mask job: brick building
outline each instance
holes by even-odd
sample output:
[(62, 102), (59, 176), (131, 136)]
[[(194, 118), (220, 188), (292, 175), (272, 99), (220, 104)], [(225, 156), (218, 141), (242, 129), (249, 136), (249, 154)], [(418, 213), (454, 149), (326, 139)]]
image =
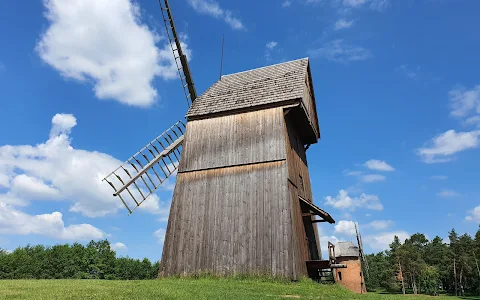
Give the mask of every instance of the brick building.
[(336, 282), (344, 286), (350, 290), (356, 293), (367, 293), (363, 274), (362, 270), (360, 257), (359, 252), (359, 248), (351, 242), (338, 242), (334, 248), (336, 264), (346, 265), (346, 268), (338, 268), (334, 269), (334, 277)]

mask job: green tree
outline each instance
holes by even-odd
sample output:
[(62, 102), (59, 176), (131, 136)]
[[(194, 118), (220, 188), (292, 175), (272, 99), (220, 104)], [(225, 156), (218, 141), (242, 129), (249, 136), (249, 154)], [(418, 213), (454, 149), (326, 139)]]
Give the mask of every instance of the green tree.
[(121, 257), (117, 258), (115, 252), (111, 248), (108, 240), (102, 240), (100, 241), (91, 241), (87, 246), (77, 243), (71, 245), (67, 244), (48, 247), (42, 245), (19, 247), (11, 253), (6, 253), (8, 252), (0, 248), (0, 279), (20, 279), (35, 278), (39, 279), (70, 278), (121, 279), (129, 280), (136, 279), (149, 279), (156, 278), (158, 273), (159, 263), (152, 264), (148, 259), (141, 260)]
[(436, 268), (437, 267), (424, 265), (420, 273), (419, 280), (420, 283), (425, 293), (431, 295), (437, 295), (440, 282), (440, 274)]
[(440, 237), (436, 236), (430, 243), (425, 246), (424, 260), (428, 266), (434, 266), (439, 274), (440, 287), (444, 290), (448, 288), (451, 283), (450, 277), (451, 273), (451, 267), (452, 263), (451, 258), (449, 254), (449, 250), (448, 246)]
[(398, 289), (394, 274), (394, 269), (387, 256), (384, 252), (380, 252), (376, 254), (371, 254), (367, 255), (367, 258), (369, 266), (369, 276), (366, 280), (366, 285), (368, 290), (374, 290), (379, 288), (391, 291), (394, 291)]

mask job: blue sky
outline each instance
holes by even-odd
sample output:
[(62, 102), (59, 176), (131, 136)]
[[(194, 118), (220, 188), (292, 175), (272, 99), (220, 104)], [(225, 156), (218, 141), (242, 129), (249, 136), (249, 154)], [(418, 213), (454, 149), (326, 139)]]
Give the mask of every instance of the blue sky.
[[(219, 76), (221, 36), (225, 35), (224, 75), (230, 73), (304, 57), (310, 58), (322, 139), (307, 152), (315, 203), (328, 211), (337, 221), (336, 225), (320, 225), (321, 241), (351, 240), (353, 221), (359, 222), (367, 252), (383, 250), (396, 233), (403, 239), (420, 230), (431, 238), (438, 235), (444, 238), (453, 226), (460, 232), (474, 233), (480, 222), (480, 73), (480, 36), (474, 32), (480, 25), (478, 1), (428, 0), (423, 1), (363, 0), (231, 1), (175, 0), (171, 5), (199, 94), (203, 93)], [(144, 145), (183, 116), (187, 107), (166, 40), (157, 1), (84, 1), (50, 0), (33, 1), (26, 6), (17, 1), (1, 1), (0, 7), (0, 81), (0, 248), (10, 249), (27, 244), (50, 244), (107, 238), (114, 244), (118, 254), (160, 260), (163, 239), (174, 182), (170, 180), (143, 208), (130, 216), (101, 179)]]

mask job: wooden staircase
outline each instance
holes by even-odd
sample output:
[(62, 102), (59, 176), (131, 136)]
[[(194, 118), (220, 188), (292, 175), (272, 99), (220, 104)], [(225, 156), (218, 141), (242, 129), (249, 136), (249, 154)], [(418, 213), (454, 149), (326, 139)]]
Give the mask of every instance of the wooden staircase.
[(328, 260), (309, 260), (311, 261), (306, 261), (307, 269), (310, 278), (320, 283), (328, 284), (332, 284), (335, 283), (333, 272), (333, 270), (330, 266), (330, 261)]

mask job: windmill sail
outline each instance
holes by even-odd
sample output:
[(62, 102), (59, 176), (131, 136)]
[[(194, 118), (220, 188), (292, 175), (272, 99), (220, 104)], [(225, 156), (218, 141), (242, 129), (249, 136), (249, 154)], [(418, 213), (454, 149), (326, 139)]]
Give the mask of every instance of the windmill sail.
[[(103, 179), (112, 187), (114, 191), (113, 195), (118, 196), (128, 210), (130, 214), (138, 207), (163, 183), (177, 170), (179, 164), (181, 153), (181, 147), (184, 139), (185, 123), (180, 120), (171, 127), (148, 144), (119, 167)], [(176, 30), (168, 0), (159, 0), (162, 16), (165, 26), (166, 32), (173, 55), (176, 67), (181, 80), (185, 96), (189, 107), (197, 97), (195, 88), (188, 64), (187, 58), (182, 50), (180, 41)]]
[(173, 19), (172, 13), (169, 5), (168, 0), (159, 0), (159, 2), (166, 31), (167, 36), (173, 53), (175, 62), (182, 85), (187, 102), (189, 108), (197, 96), (192, 76), (189, 67), (186, 55), (183, 52)]
[(153, 140), (144, 147), (115, 170), (103, 179), (112, 187), (114, 191), (113, 195), (119, 197), (128, 210), (130, 214), (149, 196), (177, 170), (179, 163), (181, 152), (181, 148), (184, 136), (185, 126), (182, 121), (179, 121), (166, 131)]
[(365, 271), (365, 274), (368, 279), (369, 275), (369, 269), (368, 262), (364, 253), (363, 248), (363, 244), (362, 240), (361, 235), (358, 230), (357, 223), (355, 223), (355, 228), (356, 234), (360, 257), (363, 263)]

